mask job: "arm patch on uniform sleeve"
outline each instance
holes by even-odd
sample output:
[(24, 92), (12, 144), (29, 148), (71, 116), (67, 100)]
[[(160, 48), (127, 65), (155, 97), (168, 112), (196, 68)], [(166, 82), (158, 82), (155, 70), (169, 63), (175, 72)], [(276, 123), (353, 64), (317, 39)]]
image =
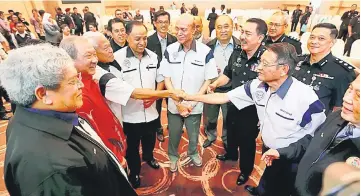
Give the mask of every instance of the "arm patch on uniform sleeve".
[(253, 100), (251, 92), (251, 85), (252, 81), (248, 81), (248, 82), (244, 84), (244, 88), (247, 95)]
[(206, 57), (205, 61), (206, 65), (210, 60), (214, 58), (214, 56), (212, 50), (210, 50)]
[(305, 127), (306, 125), (312, 121), (312, 119), (311, 115), (314, 114), (324, 112), (325, 107), (323, 103), (319, 100), (317, 100), (308, 106), (310, 107), (307, 110), (304, 114), (302, 118), (302, 120), (300, 124), (301, 127)]
[(106, 87), (106, 85), (109, 81), (110, 80), (114, 78), (116, 78), (116, 76), (111, 73), (107, 73), (103, 75), (99, 80), (99, 85), (101, 93), (103, 96), (104, 97), (105, 97)]

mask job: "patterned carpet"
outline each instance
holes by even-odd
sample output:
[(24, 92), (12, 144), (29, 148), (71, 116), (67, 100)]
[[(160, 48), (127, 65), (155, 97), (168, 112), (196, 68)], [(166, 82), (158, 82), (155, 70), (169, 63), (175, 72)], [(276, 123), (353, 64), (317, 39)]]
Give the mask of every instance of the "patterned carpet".
[[(157, 141), (154, 153), (155, 158), (159, 161), (161, 168), (156, 171), (143, 162), (141, 173), (141, 187), (137, 189), (137, 194), (142, 195), (173, 196), (201, 196), (205, 195), (209, 196), (218, 195), (226, 196), (231, 195), (244, 196), (248, 195), (244, 190), (244, 186), (236, 186), (236, 179), (239, 173), (238, 163), (234, 161), (221, 162), (215, 158), (217, 154), (224, 153), (222, 142), (219, 137), (212, 146), (205, 149), (201, 147), (206, 138), (203, 127), (201, 126), (198, 149), (203, 160), (203, 165), (199, 167), (194, 166), (186, 154), (188, 145), (187, 132), (184, 132), (179, 148), (181, 158), (180, 164), (176, 173), (169, 172), (169, 160), (167, 156), (168, 136), (167, 130), (165, 130), (165, 142), (160, 143)], [(259, 139), (257, 143), (256, 161), (253, 172), (247, 184), (255, 185), (258, 181), (263, 172), (264, 164), (260, 164), (261, 150), (261, 144)], [(6, 148), (6, 136), (5, 132), (8, 121), (0, 121), (0, 175), (3, 176), (4, 157)], [(0, 196), (7, 196), (8, 194), (2, 177), (0, 181)], [(165, 128), (167, 124), (166, 113), (166, 109), (163, 107), (162, 116), (162, 122)], [(220, 117), (218, 128), (219, 136), (221, 131), (222, 121)], [(6, 108), (10, 110), (10, 104), (6, 104)]]

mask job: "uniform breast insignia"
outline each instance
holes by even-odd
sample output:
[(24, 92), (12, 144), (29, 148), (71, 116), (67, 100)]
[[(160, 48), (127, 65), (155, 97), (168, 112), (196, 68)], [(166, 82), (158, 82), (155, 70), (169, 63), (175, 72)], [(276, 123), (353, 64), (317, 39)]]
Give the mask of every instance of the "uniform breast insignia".
[(316, 91), (319, 91), (320, 90), (320, 86), (318, 85), (316, 85), (312, 88)]
[(173, 56), (173, 60), (176, 60), (178, 56), (178, 52), (175, 52), (171, 55)]
[(299, 61), (296, 66), (295, 69), (297, 71), (299, 71), (301, 68), (301, 64), (302, 66), (303, 61)]
[(299, 40), (298, 38), (287, 35), (288, 38), (298, 42), (300, 42), (300, 38)]
[(329, 74), (322, 73), (318, 73), (320, 74), (314, 74), (314, 76), (327, 79), (333, 80), (335, 78), (331, 76), (327, 75)]
[(264, 91), (257, 91), (256, 90), (255, 95), (257, 101), (261, 101), (264, 97), (265, 93)]
[(123, 66), (128, 67), (126, 68), (130, 68), (131, 64), (130, 60), (129, 59), (125, 59), (123, 62)]
[(254, 72), (256, 72), (257, 68), (259, 64), (260, 63), (255, 63), (251, 65), (250, 70)]

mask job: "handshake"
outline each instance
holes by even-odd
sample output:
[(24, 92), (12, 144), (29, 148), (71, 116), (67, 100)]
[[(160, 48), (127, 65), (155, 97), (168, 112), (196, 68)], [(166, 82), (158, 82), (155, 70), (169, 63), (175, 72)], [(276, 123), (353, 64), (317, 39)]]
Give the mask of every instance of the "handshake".
[(193, 109), (197, 104), (197, 102), (191, 101), (187, 101), (190, 100), (190, 96), (182, 90), (178, 89), (176, 90), (170, 90), (170, 98), (172, 98), (175, 102), (175, 104), (179, 113), (182, 117), (188, 117), (192, 111)]

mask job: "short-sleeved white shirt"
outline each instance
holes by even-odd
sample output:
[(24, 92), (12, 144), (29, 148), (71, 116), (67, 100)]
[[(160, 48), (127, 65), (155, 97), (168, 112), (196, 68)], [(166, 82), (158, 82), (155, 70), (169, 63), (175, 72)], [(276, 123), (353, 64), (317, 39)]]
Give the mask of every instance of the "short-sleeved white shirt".
[[(181, 89), (190, 94), (194, 94), (198, 93), (205, 81), (218, 77), (217, 69), (214, 57), (212, 52), (210, 48), (204, 44), (200, 42), (193, 40), (191, 48), (188, 52), (184, 52), (182, 45), (178, 41), (168, 46), (166, 50), (163, 58), (160, 64), (160, 73), (166, 78), (170, 78), (174, 89)], [(169, 99), (168, 106), (168, 110), (173, 114), (179, 114), (179, 113), (173, 100)], [(201, 114), (203, 110), (203, 103), (198, 103), (192, 110), (191, 114)]]
[[(110, 70), (113, 73), (119, 78), (130, 85), (135, 88), (139, 88), (156, 89), (157, 82), (160, 82), (164, 80), (163, 76), (159, 74), (159, 69), (157, 68), (158, 60), (157, 55), (153, 52), (147, 49), (144, 50), (143, 56), (140, 61), (134, 54), (130, 47), (125, 47), (114, 53), (115, 59), (121, 67), (122, 70), (119, 72), (115, 67), (111, 67)], [(122, 107), (123, 121), (129, 123), (136, 123), (149, 122), (155, 120), (159, 115), (156, 109), (156, 104), (154, 101), (153, 105), (148, 108), (144, 108), (143, 104), (143, 100), (138, 100), (131, 98), (126, 105)]]
[(313, 136), (314, 132), (326, 119), (326, 115), (324, 114), (325, 108), (314, 91), (306, 85), (294, 78), (289, 77), (276, 92), (272, 92), (268, 86), (268, 85), (257, 79), (252, 80), (241, 86), (227, 93), (229, 100), (239, 109), (255, 104), (257, 109), (258, 116), (260, 121), (261, 127), (260, 126), (263, 142), (267, 147), (275, 149), (286, 147), (290, 144), (295, 142), (309, 134)]

